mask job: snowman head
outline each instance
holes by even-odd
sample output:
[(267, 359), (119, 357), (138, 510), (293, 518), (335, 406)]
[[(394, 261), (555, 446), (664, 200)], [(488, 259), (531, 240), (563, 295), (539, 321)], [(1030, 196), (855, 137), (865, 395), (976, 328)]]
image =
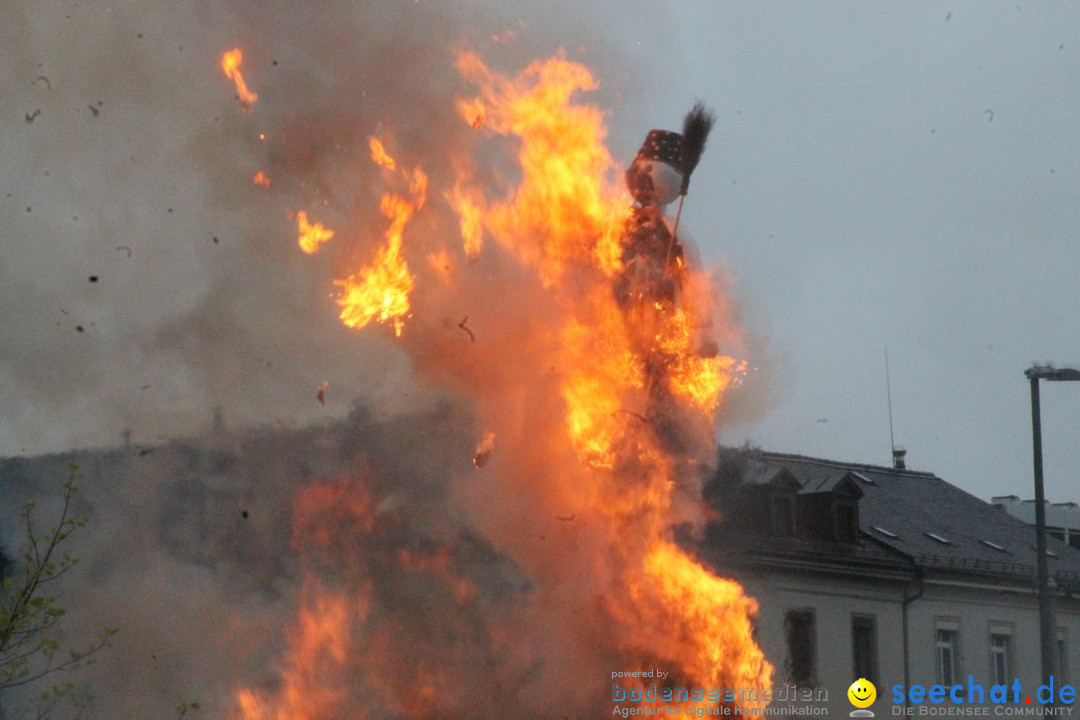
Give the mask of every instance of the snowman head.
[(683, 176), (679, 169), (682, 165), (682, 135), (674, 132), (654, 129), (649, 132), (645, 141), (633, 162), (627, 170), (625, 177), (628, 188), (635, 201), (643, 205), (657, 204), (666, 205), (679, 196)]

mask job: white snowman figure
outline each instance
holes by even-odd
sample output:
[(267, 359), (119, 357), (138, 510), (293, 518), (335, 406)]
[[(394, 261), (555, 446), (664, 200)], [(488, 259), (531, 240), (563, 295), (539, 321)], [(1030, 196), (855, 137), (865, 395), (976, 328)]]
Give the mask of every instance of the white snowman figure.
[(654, 128), (650, 132), (625, 174), (626, 184), (634, 200), (621, 241), (624, 273), (615, 281), (615, 297), (624, 310), (634, 314), (633, 321), (641, 325), (639, 334), (647, 338), (655, 337), (655, 319), (634, 311), (634, 305), (650, 311), (655, 307), (666, 314), (680, 307), (685, 313), (692, 329), (691, 350), (702, 357), (714, 357), (718, 350), (713, 328), (707, 278), (702, 268), (697, 248), (685, 227), (680, 225), (665, 212), (668, 205), (685, 193), (693, 166), (688, 166), (686, 135)]

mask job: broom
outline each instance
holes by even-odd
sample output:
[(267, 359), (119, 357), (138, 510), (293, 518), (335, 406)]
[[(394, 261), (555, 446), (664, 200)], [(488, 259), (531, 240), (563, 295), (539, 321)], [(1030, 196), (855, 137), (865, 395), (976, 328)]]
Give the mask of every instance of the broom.
[(665, 263), (665, 269), (669, 265), (671, 255), (676, 239), (684, 201), (688, 192), (691, 174), (699, 163), (704, 150), (708, 136), (715, 122), (715, 114), (707, 109), (701, 101), (697, 101), (685, 117), (682, 136), (682, 160), (680, 169), (683, 177), (680, 189), (680, 199)]

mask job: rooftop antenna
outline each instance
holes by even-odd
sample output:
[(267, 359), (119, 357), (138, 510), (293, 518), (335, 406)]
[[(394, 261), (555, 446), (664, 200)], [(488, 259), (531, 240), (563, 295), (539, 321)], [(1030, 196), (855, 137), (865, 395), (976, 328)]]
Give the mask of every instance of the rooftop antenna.
[(889, 418), (890, 438), (890, 443), (894, 469), (901, 470), (906, 469), (905, 459), (906, 449), (896, 446), (894, 438), (893, 419), (891, 403), (891, 384), (889, 366), (887, 344), (885, 347), (885, 363), (887, 386), (887, 397)]

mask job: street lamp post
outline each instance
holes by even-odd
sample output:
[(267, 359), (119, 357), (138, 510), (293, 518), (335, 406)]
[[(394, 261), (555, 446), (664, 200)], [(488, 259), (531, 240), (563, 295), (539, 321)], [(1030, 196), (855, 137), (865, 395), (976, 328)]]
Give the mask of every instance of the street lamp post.
[(1056, 626), (1052, 591), (1050, 587), (1047, 557), (1047, 532), (1046, 528), (1039, 388), (1039, 380), (1062, 381), (1080, 381), (1080, 370), (1036, 365), (1024, 371), (1031, 384), (1031, 398), (1032, 416), (1037, 570), (1042, 677), (1044, 685), (1048, 685), (1057, 673)]

